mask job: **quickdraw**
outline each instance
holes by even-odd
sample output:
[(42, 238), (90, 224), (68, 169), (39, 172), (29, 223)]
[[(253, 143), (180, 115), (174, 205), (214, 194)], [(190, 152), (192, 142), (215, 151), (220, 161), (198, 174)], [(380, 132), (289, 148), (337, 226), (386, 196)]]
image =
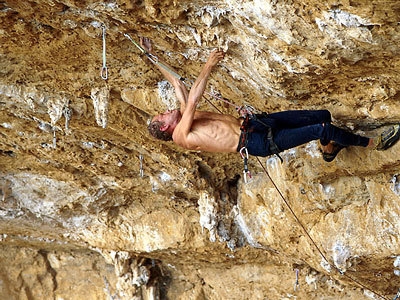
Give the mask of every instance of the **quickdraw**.
[(248, 160), (249, 156), (248, 151), (246, 147), (242, 147), (239, 152), (243, 160), (244, 164), (243, 174), (244, 178), (244, 182), (247, 183), (247, 177), (248, 175), (251, 180), (251, 174), (248, 168)]
[(102, 31), (103, 49), (103, 54), (102, 52), (103, 59), (103, 63), (102, 68), (100, 74), (101, 78), (105, 80), (109, 79), (108, 78), (108, 70), (106, 64), (106, 27), (103, 23), (102, 27)]
[(148, 52), (131, 38), (129, 34), (124, 33), (124, 36), (128, 38), (142, 53), (146, 55), (146, 56), (150, 61), (156, 65), (158, 65), (167, 71), (176, 78), (182, 81), (183, 82), (185, 82), (185, 78), (184, 78), (177, 73), (161, 62), (159, 61), (158, 57)]
[(299, 281), (299, 269), (296, 268), (295, 271), (295, 277), (296, 277), (294, 285), (294, 290), (295, 292), (299, 290), (300, 286)]
[(139, 172), (140, 177), (143, 177), (144, 176), (143, 165), (143, 156), (141, 153), (139, 156), (140, 165), (139, 166), (140, 171)]

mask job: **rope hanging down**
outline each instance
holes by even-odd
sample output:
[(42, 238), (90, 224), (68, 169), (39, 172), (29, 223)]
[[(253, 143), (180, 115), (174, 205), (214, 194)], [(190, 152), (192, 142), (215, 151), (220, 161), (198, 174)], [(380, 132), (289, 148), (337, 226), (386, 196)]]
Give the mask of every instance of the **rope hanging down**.
[(369, 288), (357, 280), (341, 271), (340, 269), (330, 263), (329, 262), (318, 245), (316, 243), (298, 217), (294, 211), (291, 207), (287, 200), (283, 195), (283, 194), (278, 187), (269, 174), (266, 168), (262, 163), (258, 156), (256, 158), (265, 173), (271, 182), (281, 198), (297, 222), (305, 233), (308, 238), (312, 243), (321, 256), (330, 267), (337, 270), (340, 274), (346, 277), (351, 281), (355, 283), (361, 287), (370, 291), (381, 298), (384, 299), (388, 300), (386, 297), (380, 294)]
[[(346, 277), (351, 281), (355, 283), (361, 287), (368, 290), (372, 292), (376, 295), (383, 299), (387, 299), (386, 297), (374, 291), (350, 276), (344, 273), (329, 262), (318, 245), (316, 243), (298, 217), (291, 207), (290, 205), (279, 189), (258, 157), (256, 157), (258, 161), (265, 173), (272, 183), (274, 187), (297, 222), (305, 233), (307, 237), (312, 243), (321, 256), (327, 263), (331, 268), (335, 269), (342, 275)], [(142, 53), (144, 53), (151, 62), (163, 68), (171, 74), (176, 78), (182, 81), (185, 85), (190, 86), (185, 80), (184, 78), (164, 64), (159, 61), (158, 57), (148, 52), (132, 39), (129, 35), (125, 33), (124, 36), (128, 38)], [(228, 100), (220, 96), (207, 92), (207, 94), (216, 99), (224, 102), (230, 105), (235, 107), (238, 112), (246, 113), (248, 109), (252, 114), (255, 110), (252, 106), (238, 106), (232, 103)], [(203, 95), (204, 99), (209, 103), (220, 113), (222, 112), (207, 98)], [(246, 175), (249, 170), (245, 168)]]

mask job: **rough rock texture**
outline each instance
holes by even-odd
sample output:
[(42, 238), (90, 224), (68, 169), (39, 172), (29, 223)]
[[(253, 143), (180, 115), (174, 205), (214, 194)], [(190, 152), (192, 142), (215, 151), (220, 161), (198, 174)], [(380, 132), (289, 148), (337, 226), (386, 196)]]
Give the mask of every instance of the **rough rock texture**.
[[(400, 2), (395, 0), (214, 1), (58, 0), (2, 0), (0, 4), (0, 214), (1, 244), (0, 299), (392, 299), (400, 287), (400, 220), (400, 143), (383, 153), (358, 147), (345, 149), (331, 164), (323, 162), (316, 141), (283, 153), (284, 164), (276, 158), (249, 160), (253, 178), (246, 185), (242, 179), (242, 161), (238, 154), (213, 154), (184, 151), (170, 143), (155, 141), (146, 133), (146, 124), (153, 113), (177, 106), (171, 87), (123, 33), (128, 33), (134, 40), (146, 35), (153, 40), (157, 52), (185, 78), (194, 80), (211, 50), (221, 46), (228, 54), (213, 73), (208, 87), (239, 105), (246, 103), (268, 112), (286, 109), (330, 109), (337, 124), (366, 136), (375, 135), (392, 123), (400, 122)], [(221, 112), (235, 114), (235, 110), (220, 101), (211, 101)], [(103, 63), (103, 31), (105, 35), (107, 75)], [(206, 102), (199, 108), (210, 110), (215, 109)]]

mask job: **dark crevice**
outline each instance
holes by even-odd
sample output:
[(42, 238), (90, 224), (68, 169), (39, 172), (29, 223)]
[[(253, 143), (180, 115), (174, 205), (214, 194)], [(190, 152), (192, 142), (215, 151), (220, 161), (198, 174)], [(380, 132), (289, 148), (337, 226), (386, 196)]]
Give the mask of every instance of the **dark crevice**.
[(38, 253), (40, 255), (43, 257), (47, 272), (51, 275), (53, 284), (53, 293), (57, 288), (58, 286), (56, 277), (57, 275), (57, 273), (52, 267), (49, 260), (48, 259), (48, 252), (44, 250), (39, 250)]

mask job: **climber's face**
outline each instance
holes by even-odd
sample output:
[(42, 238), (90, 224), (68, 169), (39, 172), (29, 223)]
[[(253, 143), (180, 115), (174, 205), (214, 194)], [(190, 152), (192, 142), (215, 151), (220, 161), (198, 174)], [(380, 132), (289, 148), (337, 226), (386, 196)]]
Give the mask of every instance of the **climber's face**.
[(168, 110), (165, 112), (154, 117), (153, 116), (152, 122), (156, 121), (164, 123), (164, 124), (160, 129), (163, 131), (169, 130), (167, 129), (172, 128), (174, 129), (175, 127), (179, 122), (181, 118), (181, 114), (179, 110), (175, 109), (177, 110)]

